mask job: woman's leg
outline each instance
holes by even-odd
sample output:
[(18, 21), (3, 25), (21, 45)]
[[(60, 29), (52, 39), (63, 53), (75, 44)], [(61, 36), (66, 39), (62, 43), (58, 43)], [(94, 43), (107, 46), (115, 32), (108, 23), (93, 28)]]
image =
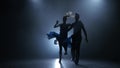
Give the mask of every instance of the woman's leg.
[(59, 44), (59, 61), (61, 64), (62, 52), (62, 46), (63, 45)]
[(65, 52), (64, 55), (67, 55), (67, 42), (65, 42), (64, 44), (63, 42), (63, 47)]

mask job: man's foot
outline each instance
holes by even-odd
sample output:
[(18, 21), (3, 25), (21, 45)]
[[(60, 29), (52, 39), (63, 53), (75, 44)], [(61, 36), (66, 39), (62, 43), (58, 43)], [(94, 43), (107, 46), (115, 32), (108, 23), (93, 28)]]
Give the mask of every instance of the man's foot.
[(75, 62), (76, 65), (79, 65), (77, 64), (79, 63)]
[(74, 61), (76, 65), (78, 65), (78, 61), (76, 60)]

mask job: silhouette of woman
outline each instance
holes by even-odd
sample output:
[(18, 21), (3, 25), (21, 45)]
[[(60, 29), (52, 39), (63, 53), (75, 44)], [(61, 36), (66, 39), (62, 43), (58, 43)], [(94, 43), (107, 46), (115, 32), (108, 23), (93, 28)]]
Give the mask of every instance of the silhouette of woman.
[(63, 16), (63, 23), (59, 24), (58, 23), (59, 21), (57, 19), (55, 26), (54, 24), (54, 28), (59, 27), (60, 27), (60, 34), (59, 47), (59, 55), (60, 59), (59, 57), (59, 62), (61, 62), (62, 52), (62, 45), (65, 51), (64, 55), (67, 55), (67, 45), (68, 47), (67, 42), (64, 41), (67, 39), (68, 32), (69, 30), (68, 29), (70, 28), (71, 24), (68, 24), (66, 23), (67, 19), (68, 16)]

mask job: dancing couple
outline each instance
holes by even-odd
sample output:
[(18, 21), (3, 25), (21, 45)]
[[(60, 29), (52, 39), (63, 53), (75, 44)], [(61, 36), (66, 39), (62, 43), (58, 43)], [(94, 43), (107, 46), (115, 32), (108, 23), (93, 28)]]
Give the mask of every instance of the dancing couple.
[[(71, 50), (72, 62), (73, 60), (75, 64), (78, 65), (79, 61), (80, 51), (80, 46), (82, 38), (81, 36), (82, 32), (81, 34), (82, 31), (80, 30), (83, 30), (85, 37), (86, 42), (88, 42), (87, 35), (87, 33), (85, 29), (83, 24), (80, 19), (80, 15), (77, 13), (76, 12), (73, 16), (72, 12), (68, 12), (64, 17), (63, 15), (63, 23), (59, 23), (59, 22), (57, 19), (55, 26), (54, 24), (54, 28), (60, 27), (60, 33), (59, 34), (55, 32), (51, 32), (47, 34), (48, 38), (49, 39), (56, 38), (56, 40), (54, 42), (55, 45), (58, 40), (59, 46), (59, 61), (61, 64), (62, 54), (62, 47), (63, 47), (65, 52), (64, 55), (67, 55), (67, 51), (68, 45), (71, 45)], [(76, 21), (71, 24), (66, 23), (68, 17), (74, 17), (75, 20)], [(73, 34), (69, 37), (68, 38), (68, 33), (72, 28), (73, 30)], [(72, 41), (69, 40), (73, 39), (72, 40)]]

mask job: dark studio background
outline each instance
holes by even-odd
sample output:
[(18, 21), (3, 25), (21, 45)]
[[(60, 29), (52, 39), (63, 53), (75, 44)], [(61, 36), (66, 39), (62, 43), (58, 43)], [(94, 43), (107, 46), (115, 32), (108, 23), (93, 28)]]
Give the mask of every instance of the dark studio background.
[[(49, 32), (50, 31), (54, 31), (54, 30), (58, 32), (59, 29), (54, 29), (53, 26), (55, 24), (56, 20), (62, 20), (62, 16), (69, 10), (74, 11), (72, 12), (77, 12), (81, 15), (81, 19), (85, 25), (88, 34), (89, 44), (85, 43), (83, 34), (83, 41), (81, 47), (81, 60), (82, 58), (89, 59), (100, 59), (109, 60), (120, 61), (120, 29), (119, 25), (120, 21), (119, 12), (119, 0), (103, 0), (104, 4), (100, 7), (99, 8), (93, 7), (89, 7), (90, 4), (88, 4), (87, 0), (39, 0), (36, 2), (37, 0), (31, 1), (33, 0), (8, 0), (10, 1), (5, 1), (1, 7), (2, 10), (0, 11), (1, 17), (1, 32), (0, 37), (1, 41), (0, 46), (0, 59), (4, 61), (5, 60), (13, 60), (30, 59), (34, 59), (51, 58), (58, 57), (58, 51), (57, 47), (52, 46), (53, 44), (53, 40), (48, 40), (45, 34)], [(87, 2), (86, 4), (85, 1)]]

